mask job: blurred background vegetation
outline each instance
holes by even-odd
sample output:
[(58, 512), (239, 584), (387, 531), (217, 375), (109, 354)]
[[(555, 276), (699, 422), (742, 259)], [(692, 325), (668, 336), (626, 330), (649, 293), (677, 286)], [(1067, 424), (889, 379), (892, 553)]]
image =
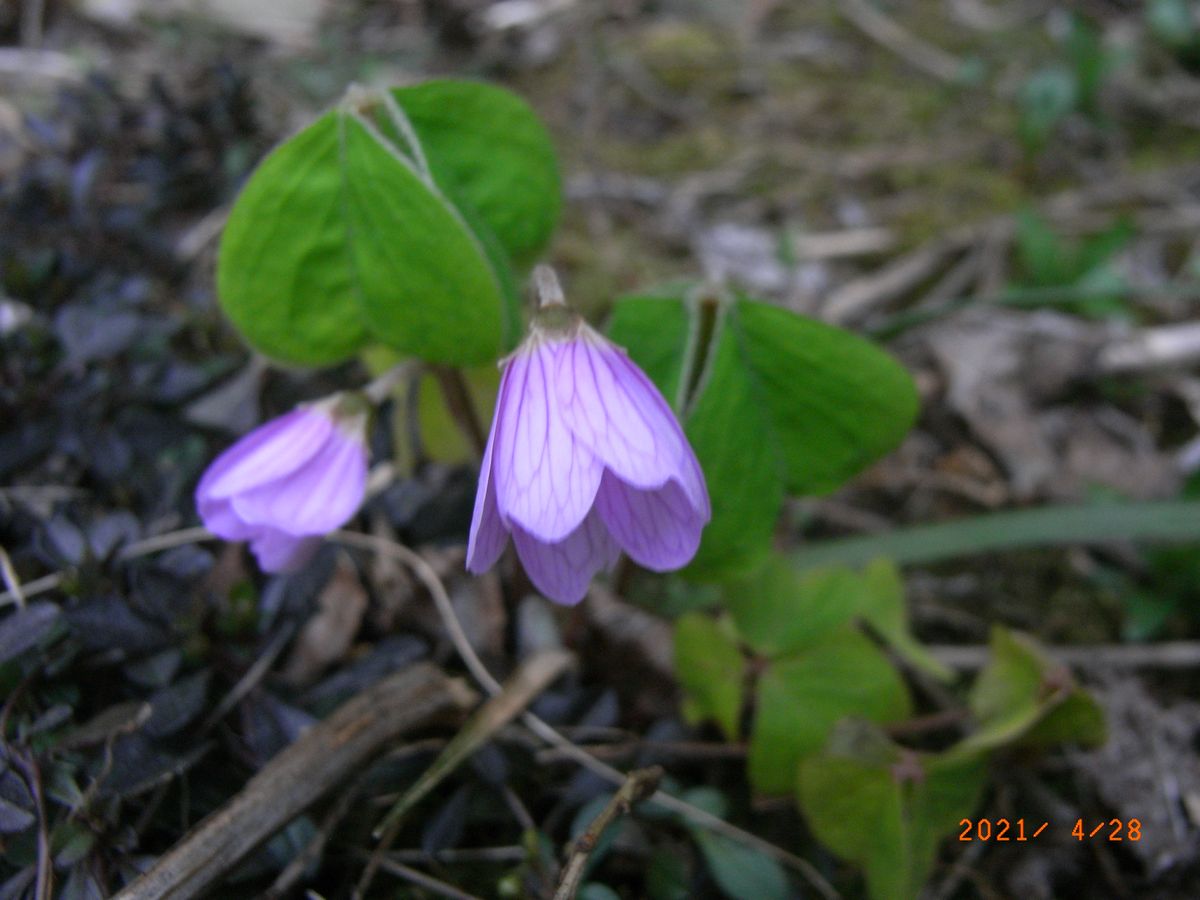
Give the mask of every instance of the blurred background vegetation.
[[(1200, 4), (983, 0), (804, 3), (781, 0), (445, 0), (261, 0), (14, 0), (0, 8), (0, 530), (5, 591), (0, 618), (0, 896), (109, 897), (167, 851), (343, 702), (426, 660), (463, 674), (424, 580), (389, 555), (331, 545), (299, 576), (263, 578), (239, 549), (198, 540), (190, 491), (211, 456), (260, 419), (363, 376), (358, 363), (323, 372), (274, 369), (248, 353), (216, 309), (213, 275), (218, 237), (239, 188), (266, 151), (340, 98), (350, 82), (382, 87), (437, 76), (484, 78), (524, 96), (550, 130), (562, 164), (566, 213), (549, 255), (576, 306), (600, 324), (616, 298), (700, 273), (709, 281), (877, 340), (913, 375), (921, 411), (900, 447), (832, 493), (785, 499), (764, 566), (712, 584), (626, 571), (566, 612), (461, 569), (476, 467), (426, 379), (376, 427), (382, 457), (404, 450), (353, 528), (418, 549), (445, 586), (470, 645), (499, 677), (540, 648), (567, 646), (580, 665), (523, 703), (592, 755), (621, 769), (661, 764), (663, 789), (728, 826), (649, 802), (618, 818), (588, 857), (581, 897), (1188, 897), (1200, 895), (1200, 707), (1194, 701), (1200, 652)], [(210, 895), (427, 896), (552, 896), (568, 845), (607, 807), (617, 786), (517, 725), (484, 719), (482, 749), (453, 765), (403, 820), (384, 853), (370, 832), (460, 731), (453, 716), (405, 735), (222, 872)], [(485, 416), (495, 378), (479, 377), (476, 400)]]

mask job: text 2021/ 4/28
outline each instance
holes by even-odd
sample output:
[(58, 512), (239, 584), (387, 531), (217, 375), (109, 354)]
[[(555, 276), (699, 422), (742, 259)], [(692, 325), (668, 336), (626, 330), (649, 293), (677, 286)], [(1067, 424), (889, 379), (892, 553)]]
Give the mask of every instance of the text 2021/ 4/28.
[[(1012, 820), (1005, 818), (992, 819), (988, 818), (971, 819), (963, 818), (960, 822), (959, 841), (1025, 842), (1036, 839), (1043, 835), (1049, 827), (1049, 822), (1032, 820), (1028, 821), (1024, 818)], [(1142, 836), (1142, 823), (1138, 818), (1088, 821), (1081, 818), (1076, 820), (1070, 834), (1079, 840), (1138, 841)]]

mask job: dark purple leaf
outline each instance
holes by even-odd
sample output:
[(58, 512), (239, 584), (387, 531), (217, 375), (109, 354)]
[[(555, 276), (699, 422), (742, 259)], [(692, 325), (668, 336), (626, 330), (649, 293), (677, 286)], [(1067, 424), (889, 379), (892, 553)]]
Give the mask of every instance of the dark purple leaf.
[(243, 737), (258, 766), (262, 766), (280, 751), (294, 741), (299, 734), (317, 720), (303, 711), (289, 705), (268, 693), (260, 691), (247, 698), (240, 706)]
[(17, 900), (26, 896), (28, 891), (35, 882), (37, 869), (36, 865), (30, 865), (15, 874), (0, 886), (0, 900)]
[(413, 636), (390, 636), (378, 642), (367, 656), (325, 678), (307, 691), (302, 699), (303, 706), (319, 711), (326, 711), (347, 697), (366, 688), (388, 674), (406, 667), (426, 655), (429, 650), (425, 642)]
[(151, 715), (143, 727), (144, 732), (152, 737), (161, 738), (176, 733), (199, 715), (205, 706), (210, 675), (209, 671), (200, 671), (179, 681), (175, 684), (156, 692), (149, 700), (152, 710)]
[(616, 692), (610, 688), (604, 691), (593, 705), (579, 719), (577, 725), (601, 728), (613, 727), (619, 722), (620, 714), (619, 702)]
[(21, 807), (0, 797), (0, 833), (13, 833), (22, 831), (33, 825), (36, 821), (36, 817), (32, 811)]
[(6, 662), (36, 646), (51, 632), (61, 617), (61, 609), (51, 602), (34, 602), (0, 620), (0, 663)]
[(154, 563), (154, 568), (185, 582), (193, 582), (208, 574), (214, 563), (214, 555), (203, 547), (196, 544), (191, 544), (170, 549), (161, 555)]
[(79, 304), (71, 304), (61, 308), (55, 317), (54, 330), (66, 352), (68, 364), (79, 366), (91, 361), (110, 358), (124, 351), (136, 341), (143, 329), (143, 317), (133, 311), (119, 310), (103, 311)]
[(495, 786), (503, 786), (509, 779), (510, 769), (507, 758), (502, 750), (494, 742), (489, 742), (481, 747), (470, 759), (471, 768), (486, 782)]
[(129, 680), (141, 686), (151, 688), (160, 688), (169, 684), (177, 673), (183, 661), (183, 653), (177, 648), (170, 648), (128, 664), (122, 670)]
[(88, 870), (88, 866), (84, 862), (72, 868), (58, 896), (59, 900), (103, 900), (107, 896)]
[(206, 742), (194, 747), (181, 755), (170, 754), (159, 747), (151, 740), (140, 732), (120, 738), (114, 743), (112, 768), (102, 784), (102, 792), (107, 795), (130, 797), (143, 793), (187, 770), (212, 748), (212, 742)]
[(46, 523), (41, 533), (46, 545), (57, 561), (77, 566), (84, 560), (87, 550), (87, 544), (83, 534), (77, 526), (62, 515), (57, 515)]
[(94, 556), (98, 559), (106, 559), (115, 551), (126, 544), (137, 540), (140, 536), (141, 528), (139, 522), (132, 513), (124, 510), (101, 516), (87, 530), (87, 538)]
[(169, 640), (169, 635), (165, 629), (135, 614), (124, 600), (114, 595), (102, 595), (91, 599), (65, 613), (68, 623), (84, 645), (93, 650), (117, 648), (129, 655), (139, 654), (159, 648)]
[(461, 838), (467, 822), (467, 815), (471, 793), (471, 786), (465, 784), (457, 788), (447, 801), (427, 820), (422, 831), (421, 842), (422, 849), (431, 855), (456, 846)]

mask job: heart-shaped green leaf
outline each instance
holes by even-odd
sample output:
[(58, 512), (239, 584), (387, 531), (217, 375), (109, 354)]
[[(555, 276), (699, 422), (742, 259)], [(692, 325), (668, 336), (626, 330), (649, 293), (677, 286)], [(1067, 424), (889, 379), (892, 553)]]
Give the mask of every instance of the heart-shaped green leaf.
[(749, 779), (757, 790), (770, 793), (788, 792), (794, 788), (797, 765), (802, 758), (822, 748), (836, 722), (851, 715), (882, 723), (898, 721), (910, 715), (911, 703), (907, 689), (892, 664), (870, 640), (850, 626), (825, 637), (822, 642), (788, 658), (772, 662), (758, 681), (755, 718), (748, 760)]
[(716, 721), (730, 740), (738, 740), (739, 720), (743, 699), (743, 686), (745, 659), (737, 645), (736, 637), (727, 622), (721, 622), (701, 613), (687, 613), (676, 621), (674, 638), (676, 674), (687, 695), (684, 707), (685, 716), (693, 721), (709, 719)]
[(934, 860), (939, 842), (951, 834), (962, 818), (972, 814), (984, 784), (986, 766), (982, 756), (919, 754), (899, 748), (867, 723), (848, 721), (837, 727), (825, 752), (807, 758), (800, 764), (797, 794), (799, 805), (818, 839), (839, 855), (865, 867), (869, 894), (878, 900), (918, 896)]
[(768, 304), (744, 298), (728, 301), (693, 301), (680, 290), (667, 295), (630, 297), (618, 303), (608, 330), (613, 339), (624, 346), (683, 414), (685, 429), (704, 469), (715, 513), (689, 572), (695, 576), (719, 578), (749, 569), (767, 550), (784, 493), (815, 494), (831, 491), (895, 445), (910, 427), (918, 404), (911, 378), (890, 356), (855, 335)]
[(317, 365), (343, 360), (374, 339), (403, 354), (455, 365), (482, 363), (498, 356), (516, 340), (516, 299), (509, 268), (512, 256), (536, 254), (548, 238), (559, 215), (559, 183), (551, 145), (536, 118), (521, 100), (499, 89), (465, 82), (431, 82), (381, 95), (355, 94), (270, 154), (254, 173), (234, 206), (222, 240), (218, 268), (218, 292), (222, 306), (246, 339), (259, 350), (284, 362)]
[(471, 208), (494, 235), (509, 257), (521, 264), (532, 260), (545, 247), (561, 214), (562, 192), (555, 151), (546, 129), (524, 100), (507, 91), (478, 81), (436, 80), (392, 90), (392, 95), (408, 117), (421, 145), (435, 183), (461, 208)]

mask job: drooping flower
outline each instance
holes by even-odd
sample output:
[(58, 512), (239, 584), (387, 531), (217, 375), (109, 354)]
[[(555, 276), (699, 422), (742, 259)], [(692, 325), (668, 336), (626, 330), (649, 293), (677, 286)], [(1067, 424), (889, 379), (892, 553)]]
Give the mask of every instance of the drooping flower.
[(612, 565), (623, 550), (640, 565), (655, 571), (670, 571), (689, 563), (698, 548), (702, 529), (711, 517), (711, 506), (701, 468), (673, 412), (657, 388), (627, 355), (564, 306), (552, 271), (541, 267), (536, 272), (543, 301), (527, 339), (505, 362), (493, 420), (483, 460), (468, 545), (467, 568), (477, 574), (489, 569), (501, 554), (511, 533), (518, 554), (533, 584), (550, 599), (570, 605), (582, 599), (595, 572)]
[(324, 400), (301, 407), (250, 432), (214, 460), (201, 479), (195, 494), (198, 511), (205, 526), (216, 535), (230, 541), (248, 541), (262, 569), (269, 572), (292, 571), (305, 564), (319, 546), (322, 536), (342, 525), (354, 514), (363, 500), (367, 473), (366, 425), (369, 411), (364, 401), (353, 395), (336, 394)]

